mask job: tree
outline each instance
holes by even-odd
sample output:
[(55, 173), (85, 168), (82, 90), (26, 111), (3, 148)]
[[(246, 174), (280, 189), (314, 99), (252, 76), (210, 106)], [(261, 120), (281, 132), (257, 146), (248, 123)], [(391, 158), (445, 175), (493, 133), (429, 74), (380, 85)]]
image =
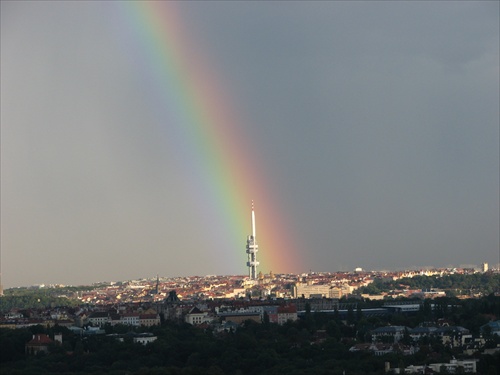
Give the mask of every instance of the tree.
[(358, 321), (359, 322), (362, 318), (363, 316), (361, 307), (358, 303), (356, 310), (356, 321)]
[(399, 371), (400, 374), (404, 374), (405, 373), (404, 369), (405, 371), (405, 365), (403, 359), (400, 359), (398, 363)]
[(353, 325), (355, 321), (354, 313), (352, 304), (349, 304), (347, 312), (347, 324), (349, 325)]
[(263, 322), (263, 324), (267, 327), (269, 326), (270, 322), (269, 313), (268, 315), (267, 311), (264, 311)]
[(340, 323), (340, 316), (338, 306), (335, 306), (334, 310), (333, 311), (333, 320), (334, 318), (337, 323)]
[(306, 303), (305, 306), (305, 322), (306, 328), (310, 330), (314, 330), (315, 328), (315, 320), (311, 312), (311, 307), (309, 303)]
[(399, 341), (403, 344), (407, 345), (411, 345), (413, 341), (412, 337), (410, 336), (408, 328), (407, 329), (406, 326), (404, 331), (403, 338)]
[(326, 331), (329, 336), (334, 338), (338, 340), (341, 338), (341, 332), (339, 327), (336, 321), (332, 320), (328, 322), (326, 326)]

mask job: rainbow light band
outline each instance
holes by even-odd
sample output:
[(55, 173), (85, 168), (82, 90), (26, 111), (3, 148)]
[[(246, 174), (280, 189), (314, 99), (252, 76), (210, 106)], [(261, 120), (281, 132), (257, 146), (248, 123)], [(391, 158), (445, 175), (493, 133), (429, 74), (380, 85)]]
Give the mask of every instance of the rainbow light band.
[(117, 3), (124, 8), (128, 23), (132, 23), (137, 34), (142, 53), (146, 54), (148, 69), (156, 77), (159, 100), (176, 109), (176, 117), (184, 125), (177, 135), (190, 145), (191, 158), (197, 171), (202, 174), (208, 190), (219, 206), (227, 223), (228, 240), (234, 244), (235, 254), (225, 254), (231, 262), (235, 262), (236, 272), (242, 274), (246, 272), (245, 264), (246, 256), (245, 249), (246, 237), (251, 231), (251, 199), (256, 201), (258, 253), (260, 268), (264, 273), (270, 271), (277, 273), (298, 272), (303, 266), (293, 240), (293, 234), (285, 230), (285, 222), (276, 206), (269, 198), (262, 167), (257, 167), (238, 126), (238, 117), (231, 111), (230, 100), (221, 88), (220, 81), (211, 66), (192, 37), (184, 26), (178, 3), (167, 1), (128, 1)]

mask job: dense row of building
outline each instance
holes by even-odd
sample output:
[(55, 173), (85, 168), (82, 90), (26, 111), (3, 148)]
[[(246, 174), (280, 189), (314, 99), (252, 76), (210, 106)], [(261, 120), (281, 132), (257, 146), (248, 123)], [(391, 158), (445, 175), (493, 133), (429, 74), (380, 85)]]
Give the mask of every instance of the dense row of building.
[[(202, 276), (144, 279), (121, 282), (107, 282), (92, 286), (86, 291), (76, 292), (62, 297), (76, 298), (82, 303), (101, 305), (122, 303), (157, 302), (164, 300), (172, 290), (176, 291), (179, 299), (186, 301), (214, 300), (219, 299), (263, 298), (268, 299), (321, 298), (340, 298), (344, 296), (348, 296), (361, 287), (370, 285), (375, 279), (397, 280), (417, 276), (443, 276), (451, 274), (470, 274), (478, 271), (468, 268), (458, 269), (447, 269), (417, 270), (392, 272), (365, 272), (359, 269), (355, 272), (311, 273), (298, 275), (294, 274), (265, 274), (259, 273), (255, 281), (243, 275), (235, 276)], [(402, 287), (400, 289), (374, 296), (363, 296), (371, 299), (380, 298), (387, 298), (408, 297), (416, 295), (426, 298), (444, 295), (444, 291), (434, 290), (430, 291), (414, 290)], [(47, 288), (47, 286), (39, 286), (36, 288)]]

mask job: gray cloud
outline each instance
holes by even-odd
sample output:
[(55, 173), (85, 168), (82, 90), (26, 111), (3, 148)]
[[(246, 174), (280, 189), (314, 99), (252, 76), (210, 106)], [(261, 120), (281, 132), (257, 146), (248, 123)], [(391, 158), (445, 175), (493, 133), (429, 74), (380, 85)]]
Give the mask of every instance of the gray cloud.
[[(228, 104), (239, 116), (243, 132), (257, 151), (255, 161), (268, 177), (268, 191), (278, 199), (291, 223), (288, 229), (303, 250), (304, 265), (290, 272), (367, 268), (396, 268), (414, 265), (474, 264), (499, 262), (499, 3), (485, 2), (189, 2), (179, 4), (184, 23), (201, 54), (208, 58), (232, 101)], [(148, 76), (135, 32), (112, 3), (38, 2), (1, 2), (2, 273), (5, 286), (47, 282), (79, 283), (165, 274), (245, 273), (244, 264), (235, 269), (233, 251), (244, 251), (244, 237), (240, 249), (229, 249), (222, 244), (228, 228), (220, 217), (206, 215), (217, 210), (206, 191), (200, 191), (196, 158), (165, 125), (173, 121), (155, 90), (154, 71)]]

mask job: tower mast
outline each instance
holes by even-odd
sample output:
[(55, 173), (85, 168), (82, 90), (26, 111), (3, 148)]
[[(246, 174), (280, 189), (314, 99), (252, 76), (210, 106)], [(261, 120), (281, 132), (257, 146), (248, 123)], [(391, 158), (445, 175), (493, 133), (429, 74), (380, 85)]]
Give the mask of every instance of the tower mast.
[(252, 227), (252, 234), (247, 237), (246, 252), (248, 256), (247, 266), (249, 269), (249, 278), (253, 280), (257, 280), (257, 267), (259, 264), (256, 257), (256, 253), (258, 252), (258, 246), (256, 240), (256, 231), (255, 218), (254, 205), (252, 200), (252, 209), (251, 213)]
[(252, 218), (252, 235), (255, 240), (256, 233), (255, 222), (255, 218), (254, 205), (252, 200), (252, 210), (251, 214)]

